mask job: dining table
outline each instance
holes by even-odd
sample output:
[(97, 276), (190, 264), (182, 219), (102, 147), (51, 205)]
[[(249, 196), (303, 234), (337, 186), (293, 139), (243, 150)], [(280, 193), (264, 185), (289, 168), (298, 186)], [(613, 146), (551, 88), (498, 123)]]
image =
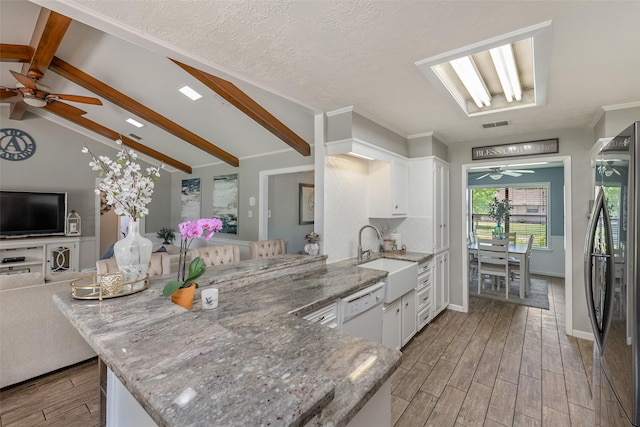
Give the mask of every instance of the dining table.
[[(530, 282), (528, 257), (528, 245), (521, 243), (510, 243), (508, 246), (508, 253), (510, 258), (512, 257), (519, 260), (520, 266), (519, 288), (520, 298), (525, 299), (525, 287), (528, 287)], [(468, 253), (477, 257), (478, 249), (478, 241), (468, 243)]]

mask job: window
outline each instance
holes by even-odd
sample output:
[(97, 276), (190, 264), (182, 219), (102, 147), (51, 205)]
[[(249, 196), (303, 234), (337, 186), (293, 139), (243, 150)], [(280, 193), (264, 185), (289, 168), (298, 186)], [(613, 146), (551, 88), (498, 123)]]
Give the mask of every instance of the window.
[(478, 238), (491, 238), (493, 229), (497, 222), (487, 215), (488, 203), (496, 197), (500, 200), (508, 198), (512, 207), (510, 214), (503, 225), (506, 231), (515, 232), (518, 243), (527, 244), (529, 235), (534, 235), (533, 247), (544, 248), (548, 247), (548, 237), (549, 225), (547, 208), (549, 187), (545, 185), (535, 185), (504, 187), (479, 187), (471, 188), (472, 220), (471, 228)]

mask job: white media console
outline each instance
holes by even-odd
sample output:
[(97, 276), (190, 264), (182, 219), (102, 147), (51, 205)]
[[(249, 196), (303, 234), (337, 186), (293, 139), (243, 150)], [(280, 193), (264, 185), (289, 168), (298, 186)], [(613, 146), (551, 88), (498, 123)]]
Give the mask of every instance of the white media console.
[(0, 274), (24, 273), (28, 272), (48, 274), (54, 272), (79, 271), (79, 245), (80, 239), (76, 237), (48, 237), (42, 238), (8, 239), (0, 240)]

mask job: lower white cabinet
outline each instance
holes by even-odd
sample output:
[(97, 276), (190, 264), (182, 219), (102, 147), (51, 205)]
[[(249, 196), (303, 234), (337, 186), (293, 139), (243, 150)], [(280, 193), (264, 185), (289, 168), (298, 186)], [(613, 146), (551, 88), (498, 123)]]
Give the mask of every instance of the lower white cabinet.
[(401, 308), (401, 303), (402, 297), (389, 304), (385, 304), (383, 311), (383, 331), (382, 344), (388, 347), (399, 350), (402, 344), (402, 340), (401, 329), (402, 325)]
[(449, 251), (444, 251), (434, 255), (434, 268), (435, 272), (434, 277), (434, 301), (435, 305), (434, 310), (434, 317), (446, 308), (449, 303), (450, 288), (449, 283), (449, 274), (450, 270), (449, 261)]
[(315, 311), (303, 317), (305, 319), (334, 329), (338, 327), (338, 301)]
[(5, 274), (30, 272), (47, 274), (54, 272), (79, 271), (79, 245), (80, 239), (76, 237), (49, 237), (43, 238), (6, 240), (0, 242), (0, 273)]
[(406, 345), (411, 338), (415, 335), (417, 322), (416, 321), (416, 294), (414, 289), (406, 294), (401, 299), (402, 331), (402, 346)]
[(415, 289), (411, 291), (389, 304), (385, 304), (383, 311), (383, 332), (382, 343), (390, 348), (401, 349), (415, 335), (417, 323), (416, 312), (416, 298)]

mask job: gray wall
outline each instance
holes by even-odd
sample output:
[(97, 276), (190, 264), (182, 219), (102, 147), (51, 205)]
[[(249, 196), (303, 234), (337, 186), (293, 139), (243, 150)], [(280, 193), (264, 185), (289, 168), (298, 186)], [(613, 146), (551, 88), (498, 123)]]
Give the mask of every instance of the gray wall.
[[(181, 172), (173, 173), (171, 179), (171, 192), (170, 221), (165, 226), (176, 228), (181, 219), (181, 189), (182, 179), (199, 177), (201, 181), (201, 217), (211, 217), (212, 213), (213, 191), (213, 176), (238, 173), (239, 196), (238, 234), (217, 234), (217, 237), (233, 240), (252, 241), (258, 240), (260, 199), (259, 188), (259, 171), (292, 167), (296, 166), (313, 164), (313, 155), (305, 157), (291, 149), (280, 153), (258, 157), (240, 159), (240, 166), (236, 168), (222, 163), (215, 165), (194, 169), (191, 175)], [(249, 197), (255, 197), (256, 201), (255, 206), (249, 206)], [(251, 219), (248, 213), (250, 209), (252, 213)]]
[[(462, 200), (466, 179), (462, 174), (462, 164), (471, 164), (471, 148), (477, 146), (501, 144), (552, 138), (559, 138), (559, 155), (571, 156), (572, 211), (567, 213), (567, 221), (571, 221), (573, 235), (570, 243), (572, 250), (572, 261), (571, 268), (573, 279), (573, 294), (569, 296), (573, 304), (573, 329), (587, 334), (591, 334), (591, 327), (587, 316), (583, 285), (583, 247), (587, 224), (588, 202), (592, 192), (590, 179), (584, 179), (591, 176), (589, 151), (596, 141), (592, 129), (564, 129), (560, 130), (544, 131), (514, 136), (491, 138), (464, 143), (449, 144), (449, 156), (451, 165), (450, 182), (450, 218), (451, 228), (450, 265), (463, 265), (462, 254), (466, 252), (462, 246), (463, 235), (466, 231), (462, 227), (465, 211)], [(451, 303), (462, 305), (462, 293), (464, 288), (462, 282), (462, 270), (451, 268)]]
[(271, 216), (268, 222), (268, 239), (274, 239), (278, 238), (287, 241), (287, 253), (296, 253), (302, 251), (306, 242), (304, 236), (314, 230), (314, 224), (299, 225), (299, 184), (314, 184), (314, 172), (304, 172), (269, 176), (269, 201), (268, 205), (271, 212)]
[(616, 136), (634, 121), (640, 120), (640, 107), (632, 107), (634, 108), (618, 109), (607, 109), (596, 125), (595, 128), (595, 135), (596, 139)]

